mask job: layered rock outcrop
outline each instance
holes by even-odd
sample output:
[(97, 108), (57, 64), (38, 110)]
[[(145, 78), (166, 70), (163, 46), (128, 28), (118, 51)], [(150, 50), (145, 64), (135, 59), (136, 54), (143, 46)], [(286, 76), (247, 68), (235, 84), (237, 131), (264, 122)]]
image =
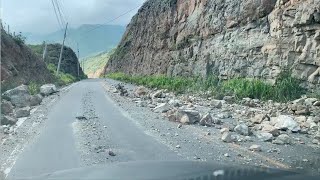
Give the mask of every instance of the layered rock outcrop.
[(116, 51), (105, 68), (105, 73), (114, 72), (123, 72), (133, 74), (166, 74), (170, 76), (187, 76), (198, 75), (207, 76), (213, 74), (223, 79), (234, 77), (262, 78), (273, 82), (283, 70), (292, 70), (293, 76), (304, 80), (306, 86), (314, 86), (320, 83), (320, 0), (245, 0), (241, 1), (227, 0), (149, 0), (141, 8), (131, 21), (123, 38)]

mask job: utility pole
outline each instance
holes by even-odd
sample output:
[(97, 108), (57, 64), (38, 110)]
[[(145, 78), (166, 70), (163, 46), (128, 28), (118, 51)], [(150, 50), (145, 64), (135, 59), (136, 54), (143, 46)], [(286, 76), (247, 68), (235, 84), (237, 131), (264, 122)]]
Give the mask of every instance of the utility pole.
[(79, 45), (77, 42), (77, 49), (78, 57), (78, 61), (77, 62), (79, 63), (77, 63), (78, 77), (80, 77), (80, 64), (79, 60), (80, 62), (79, 49)]
[(44, 45), (43, 56), (43, 60), (44, 62), (46, 57), (47, 51), (47, 45), (46, 41), (44, 41)]
[(64, 36), (62, 45), (61, 49), (60, 54), (58, 65), (56, 75), (58, 75), (59, 74), (61, 62), (63, 53), (64, 45), (66, 37), (67, 27), (68, 29), (68, 22), (66, 25)]

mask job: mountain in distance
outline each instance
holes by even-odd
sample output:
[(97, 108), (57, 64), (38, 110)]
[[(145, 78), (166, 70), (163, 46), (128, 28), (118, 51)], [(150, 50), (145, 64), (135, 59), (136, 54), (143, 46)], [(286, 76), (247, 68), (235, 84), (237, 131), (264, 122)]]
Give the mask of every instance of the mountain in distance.
[[(120, 41), (125, 31), (125, 27), (118, 25), (108, 25), (90, 24), (86, 24), (76, 28), (72, 28), (68, 29), (67, 34), (67, 38), (65, 44), (70, 47), (77, 53), (77, 41), (79, 44), (80, 58), (84, 58), (86, 57), (93, 56), (102, 52), (109, 51), (116, 47)], [(41, 34), (28, 33), (24, 33), (24, 35), (27, 38), (26, 43), (31, 45), (42, 44), (44, 40), (49, 43), (62, 43), (64, 32), (64, 30), (60, 30), (55, 32), (41, 35)]]

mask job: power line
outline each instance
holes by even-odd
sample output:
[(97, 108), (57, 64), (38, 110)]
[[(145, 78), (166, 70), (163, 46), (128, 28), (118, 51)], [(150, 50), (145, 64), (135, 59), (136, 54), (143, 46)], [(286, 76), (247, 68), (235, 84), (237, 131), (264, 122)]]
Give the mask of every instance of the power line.
[(53, 7), (56, 17), (56, 18), (58, 22), (58, 24), (62, 30), (62, 27), (63, 29), (62, 24), (59, 18), (56, 7), (54, 1), (55, 0), (51, 0)]
[(98, 26), (87, 31), (82, 34), (86, 34), (95, 30), (102, 27), (102, 26), (110, 23), (126, 15), (136, 9), (142, 6), (142, 4), (141, 4), (137, 6), (122, 14), (110, 20), (103, 24), (98, 25)]

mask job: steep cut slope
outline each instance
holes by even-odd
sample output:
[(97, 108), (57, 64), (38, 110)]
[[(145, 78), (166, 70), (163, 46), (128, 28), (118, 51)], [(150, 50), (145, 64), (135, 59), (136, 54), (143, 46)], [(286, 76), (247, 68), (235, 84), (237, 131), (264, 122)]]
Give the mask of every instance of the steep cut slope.
[(285, 69), (292, 70), (294, 76), (309, 82), (304, 84), (313, 85), (320, 84), (320, 0), (245, 0), (241, 1), (229, 0), (217, 0), (213, 1), (207, 0), (148, 0), (130, 23), (120, 44), (105, 69), (106, 73), (119, 71), (132, 74), (166, 74), (170, 76), (176, 76), (180, 75), (187, 76), (198, 75), (207, 76), (213, 73), (223, 79), (231, 77), (257, 77), (272, 81)]
[[(74, 50), (76, 50), (77, 46), (74, 42), (78, 42), (80, 50), (80, 58), (83, 58), (95, 55), (102, 52), (111, 50), (117, 46), (120, 41), (122, 36), (125, 31), (125, 27), (116, 25), (107, 25), (93, 24), (91, 25), (87, 24), (81, 26), (77, 28), (70, 28), (68, 31), (68, 39), (65, 44), (70, 47)], [(65, 31), (61, 30), (56, 32), (44, 35), (40, 35), (31, 33), (26, 33), (27, 39), (27, 43), (35, 45), (40, 44), (45, 40), (52, 43), (61, 43), (63, 36), (64, 32)]]
[(1, 34), (1, 90), (2, 92), (6, 90), (17, 86), (21, 84), (27, 84), (30, 82), (34, 82), (42, 84), (50, 82), (54, 80), (53, 76), (51, 75), (44, 62), (37, 57), (31, 50), (31, 49), (26, 46), (21, 42), (9, 35), (4, 31), (2, 29)]
[[(60, 70), (65, 73), (70, 74), (75, 77), (79, 76), (78, 75), (78, 60), (77, 56), (73, 50), (69, 47), (65, 46), (61, 62)], [(52, 64), (56, 67), (58, 66), (59, 56), (60, 56), (61, 44), (49, 44), (47, 47), (47, 54), (45, 60), (46, 64)], [(43, 49), (43, 45), (30, 45), (31, 49), (40, 57), (42, 57)], [(80, 78), (81, 77), (85, 76), (83, 72), (81, 67), (79, 67)]]
[(86, 58), (82, 60), (84, 63), (84, 70), (85, 74), (87, 74), (89, 78), (98, 78), (102, 76), (100, 75), (103, 75), (104, 68), (106, 65), (110, 57), (110, 55), (115, 51), (109, 51), (111, 52), (107, 52), (101, 53), (95, 56)]

